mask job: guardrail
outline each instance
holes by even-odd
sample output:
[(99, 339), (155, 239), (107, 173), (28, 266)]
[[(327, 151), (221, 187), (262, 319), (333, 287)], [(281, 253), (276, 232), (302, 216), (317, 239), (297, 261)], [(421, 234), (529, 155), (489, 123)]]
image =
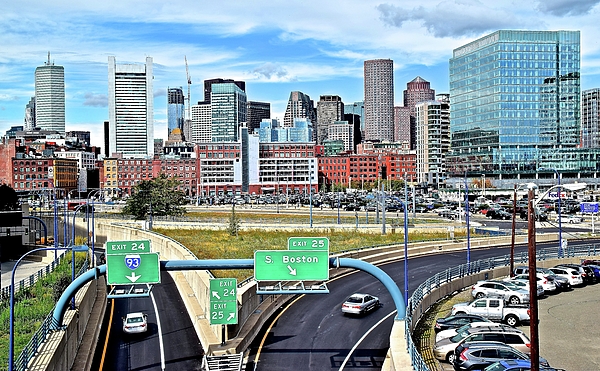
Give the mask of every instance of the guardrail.
[[(431, 277), (420, 285), (413, 293), (408, 302), (405, 326), (408, 351), (411, 356), (411, 360), (414, 370), (419, 371), (430, 371), (412, 340), (412, 330), (415, 324), (413, 316), (415, 311), (427, 295), (440, 288), (441, 285), (468, 276), (481, 273), (482, 271), (489, 270), (500, 267), (507, 267), (510, 263), (510, 255), (480, 260), (470, 263), (450, 268)], [(558, 260), (562, 259), (600, 255), (600, 245), (596, 244), (591, 245), (568, 247), (560, 257), (557, 248), (549, 248), (538, 251), (536, 258), (539, 261), (554, 259)], [(525, 264), (528, 260), (528, 256), (526, 252), (516, 254), (514, 258), (515, 264)], [(416, 320), (420, 320), (420, 315)]]
[[(39, 348), (46, 340), (49, 334), (53, 332), (52, 327), (54, 307), (46, 317), (37, 331), (33, 335), (31, 339), (21, 352), (15, 361), (13, 371), (25, 371), (30, 361), (37, 353)], [(87, 259), (76, 275), (77, 277), (89, 269), (89, 263)]]
[[(19, 291), (25, 288), (33, 286), (37, 281), (50, 273), (54, 271), (64, 257), (67, 251), (63, 251), (58, 257), (49, 264), (28, 277), (19, 281), (19, 282), (15, 284), (15, 295)], [(11, 285), (4, 287), (0, 290), (0, 300), (7, 300), (10, 296), (10, 291)]]

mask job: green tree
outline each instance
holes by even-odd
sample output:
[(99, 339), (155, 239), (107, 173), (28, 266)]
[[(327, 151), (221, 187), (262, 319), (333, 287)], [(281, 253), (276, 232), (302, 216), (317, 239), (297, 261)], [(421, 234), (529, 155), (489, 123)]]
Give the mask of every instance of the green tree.
[(122, 211), (123, 214), (134, 216), (136, 220), (140, 220), (145, 219), (148, 215), (159, 216), (176, 216), (185, 214), (186, 210), (182, 206), (186, 204), (184, 192), (175, 189), (181, 185), (181, 181), (175, 178), (169, 178), (164, 174), (160, 173), (159, 176), (151, 180), (143, 181), (134, 187), (132, 194), (127, 200), (126, 204)]
[(239, 231), (241, 227), (241, 222), (240, 218), (236, 215), (235, 210), (235, 203), (233, 203), (232, 206), (232, 210), (230, 215), (229, 224), (227, 228), (228, 233), (232, 236), (238, 236)]
[(19, 200), (17, 194), (15, 190), (6, 184), (2, 184), (0, 187), (0, 211), (5, 211), (20, 210)]

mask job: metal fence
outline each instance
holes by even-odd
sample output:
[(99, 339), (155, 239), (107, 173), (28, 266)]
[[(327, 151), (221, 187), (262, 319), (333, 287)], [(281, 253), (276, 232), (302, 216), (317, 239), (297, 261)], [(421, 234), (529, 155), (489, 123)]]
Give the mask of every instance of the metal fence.
[[(412, 337), (411, 331), (413, 320), (419, 320), (419, 318), (413, 319), (413, 312), (423, 300), (424, 297), (444, 284), (456, 279), (499, 267), (509, 266), (510, 262), (510, 256), (506, 255), (499, 257), (486, 259), (450, 268), (435, 275), (424, 282), (417, 288), (409, 299), (405, 324), (406, 328), (408, 350), (414, 370), (419, 371), (430, 371), (414, 343)], [(555, 259), (592, 256), (600, 255), (600, 245), (594, 244), (588, 245), (569, 247), (559, 256), (558, 248), (549, 248), (538, 251), (536, 257), (538, 261), (542, 261), (550, 259)], [(528, 260), (527, 252), (522, 252), (514, 256), (515, 264), (525, 264)]]
[[(66, 252), (67, 251), (63, 251), (56, 259), (35, 273), (26, 278), (21, 280), (15, 284), (15, 289), (14, 293), (17, 294), (21, 290), (25, 288), (33, 286), (37, 281), (55, 270), (65, 256)], [(1, 300), (7, 300), (10, 296), (10, 291), (11, 285), (3, 287), (0, 292), (0, 296)]]
[[(53, 323), (53, 315), (54, 307), (46, 317), (37, 331), (33, 335), (31, 339), (18, 356), (14, 363), (14, 371), (25, 371), (32, 358), (36, 355), (39, 348), (46, 340), (48, 336), (53, 330), (52, 321)], [(78, 277), (89, 269), (89, 263), (86, 259), (84, 263), (75, 276)]]

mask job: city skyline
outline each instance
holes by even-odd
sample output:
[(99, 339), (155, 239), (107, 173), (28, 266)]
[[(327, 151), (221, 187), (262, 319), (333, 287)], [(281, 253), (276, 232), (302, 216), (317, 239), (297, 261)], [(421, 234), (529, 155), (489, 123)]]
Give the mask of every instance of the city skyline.
[(256, 3), (249, 9), (240, 2), (196, 5), (175, 1), (166, 6), (161, 2), (150, 1), (142, 8), (110, 1), (97, 4), (46, 3), (37, 1), (6, 5), (0, 26), (2, 31), (0, 67), (3, 76), (0, 80), (0, 130), (2, 134), (12, 126), (23, 125), (26, 105), (34, 94), (35, 68), (43, 64), (50, 50), (53, 63), (65, 67), (66, 131), (87, 130), (92, 131), (92, 145), (103, 146), (102, 123), (108, 119), (108, 100), (107, 55), (115, 55), (120, 62), (143, 64), (146, 56), (154, 57), (154, 98), (155, 138), (167, 139), (167, 87), (187, 86), (184, 57), (188, 60), (192, 83), (192, 104), (203, 100), (203, 80), (216, 78), (246, 81), (248, 100), (271, 103), (272, 118), (282, 119), (290, 92), (301, 91), (317, 101), (321, 95), (339, 95), (346, 104), (363, 100), (363, 61), (371, 59), (392, 59), (394, 63), (394, 106), (402, 105), (402, 91), (406, 83), (419, 76), (430, 82), (437, 93), (448, 93), (448, 64), (453, 49), (499, 29), (556, 30), (581, 30), (581, 90), (600, 87), (600, 45), (594, 41), (595, 20), (600, 12), (597, 1), (553, 1), (500, 4), (489, 1), (444, 1), (432, 4), (403, 1), (372, 3), (357, 1), (334, 2), (325, 4), (308, 1), (294, 7), (293, 13), (286, 4)]

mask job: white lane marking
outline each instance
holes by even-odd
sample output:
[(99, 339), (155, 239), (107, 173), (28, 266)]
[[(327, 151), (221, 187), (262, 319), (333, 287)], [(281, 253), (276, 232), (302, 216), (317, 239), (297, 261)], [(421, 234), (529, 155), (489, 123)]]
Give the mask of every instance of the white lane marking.
[(351, 358), (353, 353), (363, 340), (378, 326), (382, 323), (388, 318), (392, 315), (394, 315), (397, 311), (398, 310), (394, 310), (379, 321), (366, 332), (358, 341), (353, 347), (350, 351), (346, 358), (345, 358), (338, 371), (342, 371), (347, 363), (350, 359)]
[(153, 304), (157, 321), (158, 333), (159, 339), (159, 343), (161, 359), (161, 369), (165, 371), (165, 361), (164, 350), (162, 332), (159, 314), (155, 300), (153, 293), (154, 292), (150, 292), (151, 299)]

